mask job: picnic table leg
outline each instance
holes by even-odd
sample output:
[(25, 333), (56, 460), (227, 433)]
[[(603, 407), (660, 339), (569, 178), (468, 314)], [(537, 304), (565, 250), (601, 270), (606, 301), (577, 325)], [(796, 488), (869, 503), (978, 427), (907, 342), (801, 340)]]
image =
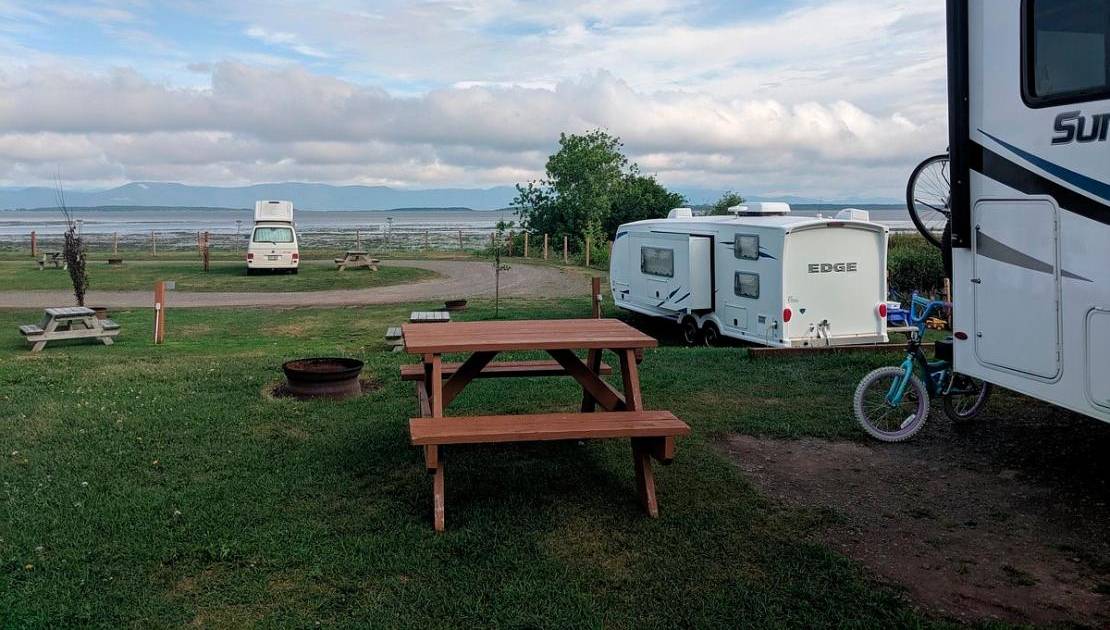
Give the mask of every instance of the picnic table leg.
[(443, 417), (443, 409), (444, 405), (443, 394), (442, 364), (441, 355), (436, 354), (424, 355), (425, 381), (425, 386), (427, 390), (431, 405), (431, 415), (436, 418)]
[(638, 411), (643, 410), (643, 404), (637, 364), (636, 359), (635, 350), (628, 349), (619, 352), (621, 365), (622, 377), (622, 381), (627, 409), (631, 411)]
[(443, 406), (446, 407), (470, 381), (477, 377), (486, 366), (499, 354), (493, 351), (474, 352), (456, 371), (443, 386)]
[(650, 448), (643, 440), (632, 438), (632, 448), (637, 486), (641, 503), (650, 517), (658, 518), (658, 508), (655, 490), (655, 485), (651, 462)]
[[(600, 370), (602, 351), (598, 349), (592, 349), (588, 351), (587, 366), (594, 374), (599, 374)], [(583, 389), (583, 397), (581, 407), (581, 412), (594, 412), (596, 409), (596, 400), (588, 391), (584, 386)]]
[(442, 461), (439, 461), (434, 473), (433, 484), (433, 507), (434, 527), (436, 532), (443, 532), (445, 529), (445, 504), (444, 481), (444, 467)]

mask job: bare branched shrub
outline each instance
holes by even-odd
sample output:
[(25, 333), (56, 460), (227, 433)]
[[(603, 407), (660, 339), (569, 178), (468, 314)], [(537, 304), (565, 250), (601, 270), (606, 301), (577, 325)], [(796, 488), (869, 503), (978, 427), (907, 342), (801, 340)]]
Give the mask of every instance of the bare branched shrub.
[(78, 230), (78, 226), (65, 202), (64, 192), (59, 182), (56, 190), (56, 194), (58, 206), (63, 215), (67, 228), (64, 236), (63, 255), (71, 280), (76, 300), (78, 306), (85, 306), (85, 296), (88, 286), (88, 279), (86, 261), (86, 247)]

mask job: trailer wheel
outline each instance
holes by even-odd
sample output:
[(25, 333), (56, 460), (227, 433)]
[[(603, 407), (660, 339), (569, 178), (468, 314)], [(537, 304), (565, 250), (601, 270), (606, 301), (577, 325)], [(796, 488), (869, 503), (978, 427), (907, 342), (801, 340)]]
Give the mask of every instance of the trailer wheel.
[(680, 327), (684, 343), (689, 346), (696, 345), (700, 340), (700, 333), (696, 319), (688, 316), (682, 320)]
[(719, 329), (717, 327), (713, 322), (707, 322), (702, 330), (702, 343), (708, 347), (715, 347), (720, 346), (722, 341)]

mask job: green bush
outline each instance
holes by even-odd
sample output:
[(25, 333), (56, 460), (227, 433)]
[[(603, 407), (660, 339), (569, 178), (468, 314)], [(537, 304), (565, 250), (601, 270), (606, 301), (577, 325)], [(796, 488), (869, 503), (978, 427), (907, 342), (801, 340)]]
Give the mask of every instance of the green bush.
[(922, 294), (937, 295), (943, 291), (945, 272), (941, 251), (918, 234), (895, 234), (890, 237), (888, 253), (889, 289), (906, 298), (915, 291)]

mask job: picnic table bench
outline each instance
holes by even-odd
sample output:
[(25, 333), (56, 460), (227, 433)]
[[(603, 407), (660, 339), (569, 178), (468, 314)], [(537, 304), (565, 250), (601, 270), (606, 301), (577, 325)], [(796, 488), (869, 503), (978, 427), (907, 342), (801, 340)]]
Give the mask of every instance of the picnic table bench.
[(52, 263), (55, 268), (68, 269), (68, 264), (65, 260), (64, 256), (62, 252), (55, 252), (43, 252), (38, 264), (40, 270), (45, 270), (47, 263)]
[[(650, 517), (659, 516), (651, 458), (668, 465), (674, 458), (676, 437), (689, 434), (689, 427), (668, 411), (645, 411), (639, 383), (639, 351), (657, 345), (657, 341), (619, 321), (590, 319), (498, 322), (460, 322), (436, 325), (408, 324), (401, 326), (407, 352), (422, 356), (422, 364), (401, 366), (401, 379), (415, 382), (420, 416), (409, 421), (411, 444), (423, 448), (426, 468), (433, 474), (433, 509), (435, 530), (445, 530), (444, 464), (439, 448), (459, 444), (616, 438), (630, 438), (640, 500)], [(445, 409), (470, 381), (479, 378), (571, 376), (582, 386), (581, 412), (445, 417)], [(600, 359), (606, 349), (618, 355), (622, 378), (621, 392), (600, 377), (614, 371)], [(552, 360), (492, 361), (500, 352), (546, 350)], [(443, 362), (443, 353), (471, 353), (462, 363)], [(587, 350), (585, 362), (574, 351)]]
[(343, 271), (349, 267), (354, 268), (364, 267), (374, 271), (378, 271), (379, 259), (371, 258), (367, 251), (357, 250), (349, 250), (341, 257), (334, 259), (338, 271)]
[(99, 339), (104, 345), (112, 345), (113, 339), (120, 331), (120, 325), (109, 319), (101, 320), (96, 317), (94, 310), (84, 307), (45, 308), (44, 317), (39, 324), (21, 325), (19, 331), (32, 346), (31, 352), (40, 352), (48, 342), (68, 339), (89, 338)]

